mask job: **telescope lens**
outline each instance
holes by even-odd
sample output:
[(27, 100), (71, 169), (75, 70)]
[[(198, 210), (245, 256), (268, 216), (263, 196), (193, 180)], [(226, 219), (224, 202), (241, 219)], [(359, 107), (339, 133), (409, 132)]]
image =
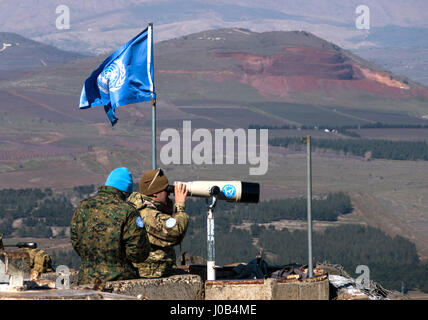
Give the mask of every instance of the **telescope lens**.
[(242, 189), (241, 202), (250, 203), (258, 203), (259, 201), (260, 190), (259, 183), (246, 182), (242, 182)]

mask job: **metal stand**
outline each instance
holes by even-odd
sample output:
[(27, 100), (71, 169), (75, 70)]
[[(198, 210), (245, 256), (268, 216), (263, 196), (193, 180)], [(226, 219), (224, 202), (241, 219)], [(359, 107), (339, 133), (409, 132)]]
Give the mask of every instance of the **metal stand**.
[(309, 278), (313, 278), (313, 263), (312, 258), (313, 260), (312, 247), (312, 171), (311, 148), (311, 136), (306, 136), (307, 154), (307, 211), (308, 233), (308, 274)]
[(215, 248), (214, 225), (214, 221), (213, 210), (217, 202), (217, 197), (221, 190), (216, 186), (210, 190), (211, 197), (209, 202), (208, 198), (206, 201), (208, 210), (207, 221), (207, 246), (208, 250), (207, 269), (207, 280), (216, 280), (215, 267)]

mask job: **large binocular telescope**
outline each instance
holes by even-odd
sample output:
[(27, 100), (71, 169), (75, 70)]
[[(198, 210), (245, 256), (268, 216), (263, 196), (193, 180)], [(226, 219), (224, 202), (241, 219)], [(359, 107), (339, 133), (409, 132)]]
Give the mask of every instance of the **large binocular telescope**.
[[(192, 181), (190, 182), (176, 182), (185, 184), (187, 189), (187, 195), (193, 197), (209, 198), (213, 196), (216, 196), (218, 200), (222, 200), (230, 202), (257, 203), (259, 202), (260, 188), (258, 183), (235, 181)], [(174, 193), (174, 185), (169, 185), (166, 190), (168, 193)]]

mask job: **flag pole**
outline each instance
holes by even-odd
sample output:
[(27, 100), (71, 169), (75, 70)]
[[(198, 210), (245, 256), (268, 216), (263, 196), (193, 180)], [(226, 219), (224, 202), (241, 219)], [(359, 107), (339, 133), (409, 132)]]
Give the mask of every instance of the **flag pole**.
[(156, 170), (157, 167), (156, 162), (156, 99), (153, 99), (152, 102), (152, 169), (155, 170)]
[[(152, 168), (154, 171), (157, 167), (156, 154), (156, 98), (153, 98), (153, 82), (151, 83), (152, 101)], [(148, 30), (149, 48), (154, 51), (154, 46), (152, 42), (151, 44), (153, 37), (153, 22), (148, 23)], [(152, 64), (153, 66), (153, 72), (154, 74), (154, 61), (151, 61), (152, 55), (154, 58), (154, 52), (150, 52), (148, 55), (148, 68), (150, 68), (150, 64)]]
[(313, 278), (313, 269), (312, 238), (312, 170), (311, 147), (311, 136), (306, 136), (305, 140), (307, 147), (307, 211), (308, 233), (308, 274), (309, 278)]

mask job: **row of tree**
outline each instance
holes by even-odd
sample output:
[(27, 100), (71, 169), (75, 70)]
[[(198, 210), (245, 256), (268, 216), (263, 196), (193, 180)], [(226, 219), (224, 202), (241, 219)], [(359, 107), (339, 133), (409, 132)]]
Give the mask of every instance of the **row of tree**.
[[(369, 267), (370, 273), (370, 279), (378, 282), (388, 289), (401, 290), (403, 284), (407, 290), (419, 289), (428, 293), (428, 279), (426, 275), (428, 264), (419, 260), (415, 245), (408, 240), (400, 236), (390, 237), (378, 229), (374, 228), (355, 225), (343, 225), (343, 226), (327, 228), (324, 232), (313, 232), (313, 256), (316, 262), (327, 262), (342, 265), (351, 276), (357, 277), (355, 270), (358, 265), (365, 265)], [(280, 266), (294, 263), (301, 264), (307, 264), (307, 231), (296, 230), (292, 232), (287, 229), (277, 230), (271, 226), (267, 228), (253, 224), (250, 231), (234, 228), (227, 230), (215, 225), (216, 264), (221, 265), (239, 262), (248, 262), (255, 258), (259, 251), (263, 250), (265, 259), (269, 265)], [(203, 257), (207, 257), (207, 249), (206, 228), (190, 229), (182, 244), (181, 250)], [(253, 244), (254, 240), (258, 240), (257, 247)]]
[[(369, 267), (371, 279), (379, 282), (386, 288), (400, 290), (402, 283), (409, 289), (420, 289), (428, 293), (428, 277), (420, 275), (428, 270), (426, 262), (422, 263), (419, 259), (415, 245), (407, 239), (400, 236), (391, 237), (385, 234), (379, 229), (354, 225), (345, 225), (338, 227), (331, 227), (322, 232), (313, 232), (313, 257), (320, 262), (328, 261), (332, 263), (342, 265), (350, 275), (355, 275), (355, 270), (358, 265), (365, 265)], [(299, 230), (291, 232), (287, 228), (277, 232), (271, 228), (264, 229), (260, 234), (259, 246), (274, 255), (267, 259), (274, 264), (301, 263), (307, 263), (307, 232)]]
[[(271, 225), (268, 229), (260, 224), (282, 219), (306, 220), (306, 199), (302, 198), (287, 199), (263, 201), (258, 204), (238, 204), (219, 201), (214, 212), (216, 243), (216, 263), (223, 264), (251, 261), (262, 248), (268, 263), (277, 265), (295, 263), (307, 263), (307, 236), (306, 231), (275, 230)], [(313, 232), (313, 254), (317, 261), (321, 262), (326, 260), (343, 266), (352, 275), (357, 265), (367, 265), (370, 269), (371, 278), (379, 282), (387, 288), (400, 290), (403, 283), (409, 289), (419, 289), (428, 292), (427, 263), (420, 262), (414, 244), (408, 240), (398, 236), (392, 238), (377, 229), (352, 225), (328, 228), (323, 232)], [(17, 230), (18, 236), (51, 237), (52, 233), (50, 226), (69, 226), (73, 210), (71, 203), (65, 196), (55, 194), (49, 189), (43, 190), (35, 189), (9, 190), (0, 190), (0, 206), (1, 232), (8, 236), (7, 220), (12, 231), (11, 225), (15, 218), (23, 218), (23, 226)], [(206, 226), (207, 205), (203, 199), (189, 199), (186, 210), (189, 214), (191, 219), (187, 233), (182, 244), (182, 250), (205, 258), (207, 253)], [(319, 199), (313, 199), (313, 216), (314, 220), (335, 221), (338, 216), (352, 211), (352, 204), (347, 193), (331, 193)], [(64, 264), (77, 269), (81, 263), (75, 251), (54, 251), (55, 265)], [(93, 192), (95, 188), (89, 187), (73, 191), (83, 198), (87, 196), (86, 192)], [(244, 222), (251, 223), (250, 230), (242, 228)], [(18, 208), (24, 210), (19, 213)]]
[(52, 196), (53, 192), (50, 188), (42, 190), (43, 189), (4, 189), (0, 190), (0, 212), (2, 212), (3, 216), (10, 216), (13, 218), (17, 218), (27, 214), (33, 210), (37, 205), (41, 201), (48, 197)]
[[(347, 272), (355, 278), (359, 276), (356, 272), (357, 265), (366, 265), (370, 272), (370, 279), (378, 282), (387, 289), (400, 291), (403, 287), (406, 291), (418, 289), (424, 292), (428, 292), (428, 279), (425, 274), (428, 269), (428, 263), (419, 261), (415, 245), (405, 238), (398, 236), (392, 237), (375, 228), (355, 225), (345, 225), (327, 228), (324, 232), (313, 232), (313, 255), (315, 262), (322, 263), (327, 262), (342, 265)], [(270, 266), (278, 266), (292, 264), (307, 264), (307, 231), (296, 230), (292, 232), (287, 229), (277, 230), (271, 226), (265, 227), (252, 224), (251, 231), (234, 228), (227, 230), (215, 225), (215, 256), (217, 265), (222, 265), (240, 262), (246, 263), (254, 259), (261, 249), (263, 252), (263, 257)], [(207, 257), (207, 250), (206, 227), (204, 228), (190, 228), (181, 245), (181, 252), (188, 252), (195, 256)], [(79, 269), (80, 265), (80, 257), (72, 250), (56, 250), (51, 252), (54, 262), (54, 266), (65, 265), (70, 268)], [(177, 245), (176, 250), (178, 256), (180, 249)]]
[[(300, 197), (299, 198), (277, 199), (262, 201), (257, 204), (239, 204), (220, 201), (216, 204), (215, 213), (216, 224), (226, 228), (226, 229), (232, 225), (240, 225), (245, 222), (258, 223), (267, 223), (284, 219), (293, 220), (306, 220), (307, 216), (307, 202), (306, 198)], [(339, 192), (337, 193), (330, 193), (321, 199), (312, 199), (312, 216), (314, 220), (327, 221), (336, 221), (339, 215), (351, 213), (353, 209), (350, 197), (345, 193)], [(204, 200), (199, 199), (189, 199), (186, 206), (186, 210), (189, 214), (192, 220), (192, 224), (197, 227), (202, 227), (205, 222), (207, 211), (207, 207)]]
[[(371, 158), (379, 159), (400, 160), (428, 160), (428, 144), (424, 141), (397, 141), (370, 139), (311, 139), (312, 148), (327, 149), (363, 157), (369, 152), (371, 153)], [(303, 148), (301, 138), (297, 137), (287, 137), (285, 138), (274, 138), (269, 140), (269, 144), (273, 146), (289, 147), (293, 147), (298, 150)]]
[[(7, 236), (15, 232), (13, 227), (13, 223), (16, 219), (20, 219), (21, 227), (16, 231), (16, 235), (22, 237), (52, 237), (52, 227), (69, 227), (74, 210), (73, 206), (68, 198), (61, 194), (55, 194), (50, 188), (42, 190), (43, 189), (6, 189), (0, 190), (0, 216), (1, 228), (0, 232)], [(88, 187), (83, 189), (74, 190), (79, 196), (83, 197), (85, 192), (90, 192), (94, 188)]]
[(361, 129), (384, 128), (395, 128), (400, 129), (407, 128), (424, 129), (428, 128), (428, 125), (420, 124), (391, 124), (379, 122), (374, 122), (376, 123), (372, 123), (361, 125), (355, 125), (333, 126), (328, 127), (320, 126), (308, 126), (304, 125), (300, 126), (290, 125), (283, 125), (279, 126), (271, 125), (266, 125), (250, 124), (248, 128), (251, 129), (260, 129), (281, 130), (300, 129), (304, 130), (313, 129), (321, 129), (319, 130), (327, 129), (346, 130), (353, 129), (357, 130)]

